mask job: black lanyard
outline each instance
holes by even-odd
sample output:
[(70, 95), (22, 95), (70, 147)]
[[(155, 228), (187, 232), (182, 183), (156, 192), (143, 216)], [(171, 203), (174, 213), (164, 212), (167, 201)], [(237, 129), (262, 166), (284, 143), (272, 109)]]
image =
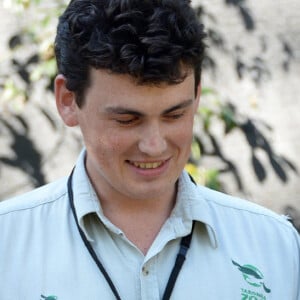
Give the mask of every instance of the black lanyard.
[[(106, 280), (117, 300), (121, 300), (117, 290), (110, 277), (102, 264), (98, 258), (94, 250), (89, 242), (86, 237), (79, 224), (74, 204), (72, 184), (73, 170), (68, 179), (67, 188), (68, 186), (68, 195), (72, 212), (75, 219), (76, 224), (82, 239), (86, 247)], [(171, 273), (166, 287), (163, 296), (162, 300), (168, 300), (170, 297), (174, 287), (177, 278), (183, 264), (185, 260), (191, 241), (195, 222), (193, 221), (192, 229), (190, 234), (186, 236), (181, 239), (179, 252), (178, 252), (174, 266)]]

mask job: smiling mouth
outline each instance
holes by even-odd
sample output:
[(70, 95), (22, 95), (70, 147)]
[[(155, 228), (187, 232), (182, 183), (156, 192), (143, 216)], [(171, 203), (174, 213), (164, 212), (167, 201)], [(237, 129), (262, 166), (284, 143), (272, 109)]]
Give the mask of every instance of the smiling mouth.
[(136, 167), (140, 169), (155, 169), (159, 167), (164, 163), (163, 161), (157, 162), (133, 162), (129, 161), (129, 163)]

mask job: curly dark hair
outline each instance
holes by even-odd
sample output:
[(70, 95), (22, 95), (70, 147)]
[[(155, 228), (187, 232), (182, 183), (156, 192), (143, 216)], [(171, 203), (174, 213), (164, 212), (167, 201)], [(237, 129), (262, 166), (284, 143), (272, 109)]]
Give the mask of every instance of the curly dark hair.
[(135, 78), (138, 84), (158, 84), (162, 83), (175, 84), (183, 81), (187, 74), (184, 70), (193, 69), (195, 76), (195, 88), (200, 81), (201, 65), (203, 59), (205, 47), (204, 41), (205, 35), (203, 25), (199, 21), (195, 12), (190, 5), (190, 0), (72, 0), (59, 20), (55, 42), (55, 51), (59, 73), (63, 74), (66, 78), (66, 87), (75, 93), (77, 103), (80, 107), (83, 103), (84, 93), (90, 82), (90, 68), (107, 69), (114, 73), (128, 74)]

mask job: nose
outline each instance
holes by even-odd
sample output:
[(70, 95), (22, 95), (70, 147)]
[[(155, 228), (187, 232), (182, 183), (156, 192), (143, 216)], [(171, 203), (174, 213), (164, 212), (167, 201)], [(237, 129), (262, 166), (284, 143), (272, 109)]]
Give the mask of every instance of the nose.
[(141, 137), (139, 141), (139, 150), (145, 154), (146, 154), (153, 157), (161, 155), (167, 148), (167, 143), (165, 138), (159, 125), (157, 124), (155, 125), (149, 126), (142, 132)]

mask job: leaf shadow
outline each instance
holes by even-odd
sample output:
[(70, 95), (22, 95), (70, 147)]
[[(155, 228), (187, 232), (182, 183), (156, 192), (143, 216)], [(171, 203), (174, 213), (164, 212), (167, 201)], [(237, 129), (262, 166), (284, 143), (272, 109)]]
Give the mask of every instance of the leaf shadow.
[(28, 135), (28, 130), (29, 128), (27, 123), (23, 118), (19, 117), (16, 119), (20, 120), (19, 125), (20, 123), (22, 129), (15, 129), (13, 125), (8, 122), (4, 120), (0, 120), (3, 126), (10, 132), (10, 136), (12, 140), (10, 147), (13, 156), (0, 156), (0, 162), (14, 168), (18, 168), (24, 172), (27, 175), (34, 186), (37, 187), (42, 185), (46, 183), (45, 177), (42, 171), (41, 164), (42, 158), (40, 153), (35, 146), (33, 142)]

